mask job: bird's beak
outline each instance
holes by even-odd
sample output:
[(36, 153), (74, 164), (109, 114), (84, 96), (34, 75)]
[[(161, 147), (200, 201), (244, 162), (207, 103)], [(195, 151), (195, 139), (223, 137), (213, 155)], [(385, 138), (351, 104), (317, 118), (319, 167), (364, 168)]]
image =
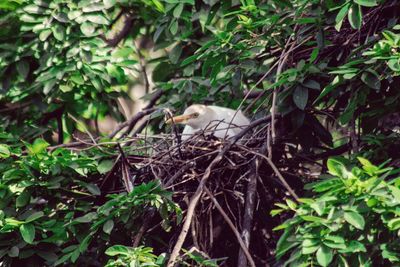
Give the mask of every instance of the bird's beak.
[(170, 124), (174, 123), (179, 124), (184, 124), (190, 119), (194, 117), (194, 114), (189, 114), (185, 115), (182, 115), (171, 118), (165, 121), (166, 124)]

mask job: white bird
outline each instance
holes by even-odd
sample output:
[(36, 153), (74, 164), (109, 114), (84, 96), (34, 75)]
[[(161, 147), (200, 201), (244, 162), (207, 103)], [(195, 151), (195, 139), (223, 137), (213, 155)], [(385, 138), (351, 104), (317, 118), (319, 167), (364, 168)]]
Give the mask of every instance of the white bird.
[(186, 125), (182, 133), (182, 141), (187, 139), (196, 132), (200, 130), (211, 130), (214, 135), (219, 138), (225, 138), (232, 137), (239, 133), (244, 128), (250, 124), (249, 118), (248, 120), (239, 109), (238, 111), (232, 109), (216, 106), (210, 106), (195, 104), (190, 106), (185, 110), (183, 115), (177, 116), (167, 120), (167, 124), (175, 123)]

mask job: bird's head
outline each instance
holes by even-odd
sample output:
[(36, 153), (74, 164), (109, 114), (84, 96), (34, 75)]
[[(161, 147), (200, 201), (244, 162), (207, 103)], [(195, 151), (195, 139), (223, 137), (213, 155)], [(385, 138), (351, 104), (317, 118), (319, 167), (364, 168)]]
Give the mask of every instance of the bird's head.
[(190, 106), (185, 110), (183, 115), (177, 116), (167, 120), (166, 123), (169, 124), (175, 123), (188, 125), (195, 129), (200, 128), (202, 128), (208, 125), (213, 118), (213, 112), (211, 109), (204, 105), (195, 104)]

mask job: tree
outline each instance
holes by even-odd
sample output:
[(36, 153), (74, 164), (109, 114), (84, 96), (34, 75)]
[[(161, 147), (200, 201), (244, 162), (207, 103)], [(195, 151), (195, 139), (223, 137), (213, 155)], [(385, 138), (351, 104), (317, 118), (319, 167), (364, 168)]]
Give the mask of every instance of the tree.
[[(279, 233), (271, 231), (275, 227), (288, 229), (278, 243), (278, 257), (288, 264), (302, 260), (324, 265), (334, 262), (356, 261), (347, 254), (351, 246), (363, 254), (359, 264), (371, 261), (368, 257), (375, 247), (348, 241), (354, 228), (361, 230), (359, 211), (348, 211), (345, 219), (352, 227), (322, 244), (304, 235), (293, 239), (292, 230), (312, 228), (317, 219), (300, 221), (301, 216), (328, 217), (328, 206), (337, 207), (339, 202), (328, 200), (320, 205), (321, 193), (302, 191), (303, 184), (325, 176), (327, 171), (338, 178), (365, 182), (382, 169), (384, 183), (397, 208), (399, 183), (394, 178), (399, 169), (399, 121), (400, 27), (397, 20), (400, 1), (370, 0), (350, 0), (194, 1), (190, 0), (90, 1), (0, 0), (0, 139), (0, 210), (0, 257), (3, 264), (36, 266), (62, 264), (122, 266), (128, 262), (164, 265), (181, 230), (182, 209), (186, 210), (188, 204), (181, 193), (197, 191), (199, 182), (184, 179), (192, 170), (202, 173), (209, 167), (233, 164), (242, 168), (222, 168), (221, 173), (209, 168), (211, 177), (220, 177), (221, 184), (206, 177), (199, 195), (207, 194), (208, 200), (194, 206), (195, 210), (215, 209), (220, 204), (220, 213), (211, 213), (206, 221), (199, 213), (198, 228), (190, 221), (193, 230), (208, 229), (216, 243), (203, 232), (194, 233), (183, 245), (188, 250), (180, 260), (206, 266), (216, 264), (211, 258), (229, 257), (223, 261), (229, 265), (248, 263), (264, 264), (273, 258)], [(201, 102), (242, 109), (259, 124), (254, 125), (253, 142), (246, 143), (247, 151), (235, 144), (214, 143), (212, 138), (200, 143), (212, 151), (226, 151), (209, 155), (179, 143), (173, 147), (174, 135), (163, 140), (147, 138), (149, 131), (156, 133), (170, 131), (162, 122), (161, 107), (182, 110), (190, 104)], [(118, 107), (117, 98), (126, 98), (130, 85), (140, 82), (149, 91), (147, 108), (125, 122)], [(387, 239), (378, 239), (382, 259), (398, 263), (398, 247), (388, 244), (396, 235), (398, 215), (395, 211), (390, 218), (385, 215), (378, 221), (364, 219), (364, 223), (385, 225)], [(224, 211), (238, 232), (250, 232), (244, 239), (245, 247), (250, 243), (248, 258), (235, 255), (246, 249), (227, 227), (224, 233), (230, 235), (223, 243), (217, 236), (218, 229), (211, 229), (210, 220), (229, 226)], [(273, 209), (272, 202), (281, 202), (287, 197), (282, 209), (295, 211), (291, 226), (284, 223), (289, 215), (281, 213), (273, 218), (265, 215)], [(100, 133), (96, 124), (108, 114), (121, 124), (110, 134)], [(295, 187), (292, 200), (298, 195), (311, 197), (314, 202), (295, 203), (284, 193)], [(224, 188), (244, 195), (242, 204), (234, 193), (223, 199), (219, 194)], [(235, 182), (250, 173), (261, 182), (252, 187), (247, 181)], [(165, 186), (172, 177), (182, 182), (181, 187), (175, 185), (173, 195)], [(176, 159), (175, 166), (162, 168), (170, 163), (158, 149)], [(196, 165), (177, 165), (178, 159), (195, 159)], [(359, 199), (350, 191), (343, 190), (343, 200)], [(356, 170), (354, 176), (345, 176), (335, 168)], [(245, 206), (256, 198), (263, 208)], [(120, 192), (130, 184), (135, 187), (128, 195)], [(364, 170), (356, 169), (357, 157), (361, 159)], [(161, 222), (162, 228), (154, 228), (157, 234), (146, 231)], [(248, 207), (256, 212), (248, 216), (243, 213)], [(391, 206), (379, 198), (384, 209)], [(150, 88), (149, 75), (156, 87)], [(194, 243), (199, 251), (189, 250)], [(329, 186), (326, 195), (334, 193)], [(212, 163), (219, 154), (220, 162)], [(246, 217), (250, 224), (241, 224)], [(144, 139), (137, 135), (146, 132)], [(150, 142), (152, 150), (145, 148)]]

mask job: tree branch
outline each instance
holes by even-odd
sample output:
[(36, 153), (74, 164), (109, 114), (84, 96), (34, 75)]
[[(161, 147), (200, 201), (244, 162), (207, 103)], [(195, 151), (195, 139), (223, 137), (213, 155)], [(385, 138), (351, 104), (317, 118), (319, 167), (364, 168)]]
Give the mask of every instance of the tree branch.
[(270, 121), (271, 117), (267, 116), (253, 122), (247, 127), (234, 137), (232, 141), (227, 144), (218, 154), (209, 165), (205, 171), (193, 196), (190, 201), (187, 211), (187, 213), (184, 224), (180, 233), (177, 241), (174, 247), (167, 265), (167, 267), (172, 267), (176, 264), (179, 253), (185, 240), (193, 218), (194, 212), (200, 198), (203, 193), (205, 185), (207, 181), (211, 174), (212, 169), (222, 160), (224, 156), (238, 140), (244, 136), (248, 132), (255, 127), (263, 123)]

